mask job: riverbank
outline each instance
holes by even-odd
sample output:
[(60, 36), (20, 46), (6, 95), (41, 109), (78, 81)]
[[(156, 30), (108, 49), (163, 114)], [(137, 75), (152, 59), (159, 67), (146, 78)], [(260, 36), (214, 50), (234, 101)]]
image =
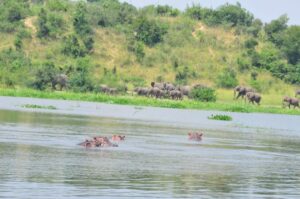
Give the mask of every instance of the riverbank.
[(27, 97), (37, 98), (52, 99), (73, 100), (95, 102), (99, 102), (111, 104), (129, 105), (140, 106), (158, 107), (167, 108), (186, 109), (205, 110), (209, 110), (234, 112), (255, 113), (270, 113), (281, 114), (300, 115), (300, 109), (285, 109), (279, 106), (275, 106), (265, 105), (258, 106), (247, 104), (243, 100), (238, 101), (228, 102), (202, 102), (186, 99), (181, 101), (177, 101), (165, 99), (156, 99), (144, 97), (134, 96), (129, 95), (119, 96), (111, 96), (102, 94), (90, 93), (79, 93), (59, 91), (51, 92), (40, 91), (29, 89), (14, 89), (0, 88), (0, 96)]

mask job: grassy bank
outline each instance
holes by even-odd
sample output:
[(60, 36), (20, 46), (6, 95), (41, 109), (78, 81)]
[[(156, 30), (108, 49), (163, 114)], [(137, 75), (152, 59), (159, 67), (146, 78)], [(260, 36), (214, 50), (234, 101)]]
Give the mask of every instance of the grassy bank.
[(172, 108), (189, 109), (210, 110), (214, 110), (234, 112), (241, 112), (250, 113), (254, 112), (267, 113), (288, 114), (295, 115), (300, 115), (300, 109), (284, 109), (279, 106), (269, 105), (253, 106), (255, 105), (246, 104), (242, 101), (227, 102), (223, 102), (207, 103), (196, 101), (186, 99), (181, 101), (175, 101), (164, 99), (155, 99), (128, 95), (124, 96), (110, 96), (101, 94), (89, 93), (60, 92), (44, 92), (35, 90), (27, 89), (14, 89), (0, 88), (0, 95), (3, 96), (28, 97), (41, 98), (53, 99), (74, 100), (110, 103), (110, 104), (133, 105), (142, 106), (163, 107)]

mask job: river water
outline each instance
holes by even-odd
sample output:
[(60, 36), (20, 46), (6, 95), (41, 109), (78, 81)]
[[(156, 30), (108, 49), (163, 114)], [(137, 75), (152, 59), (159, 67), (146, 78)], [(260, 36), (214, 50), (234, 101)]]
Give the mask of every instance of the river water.
[[(257, 127), (252, 120), (253, 126), (238, 125), (233, 122), (228, 125), (224, 122), (214, 121), (210, 124), (210, 128), (206, 129), (204, 120), (200, 126), (191, 128), (185, 126), (134, 120), (124, 119), (67, 115), (59, 115), (52, 113), (25, 112), (6, 110), (0, 110), (0, 198), (118, 198), (300, 198), (300, 117), (292, 116), (295, 120), (286, 120), (281, 128)], [(84, 149), (76, 144), (95, 135), (109, 136), (114, 134), (121, 134), (126, 136), (126, 140), (120, 143), (117, 148), (93, 149)], [(194, 142), (187, 139), (188, 130), (204, 129), (204, 136), (202, 142)], [(224, 130), (220, 129), (219, 123), (224, 124)], [(235, 114), (240, 119), (244, 114)], [(270, 122), (273, 116), (269, 114)]]

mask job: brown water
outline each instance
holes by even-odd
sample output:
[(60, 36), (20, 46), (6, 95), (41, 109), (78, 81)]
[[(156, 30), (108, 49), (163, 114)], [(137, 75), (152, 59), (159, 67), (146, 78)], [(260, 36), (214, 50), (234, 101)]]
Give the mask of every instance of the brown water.
[[(182, 129), (176, 122), (172, 125), (168, 124), (131, 120), (102, 118), (82, 116), (71, 116), (40, 113), (30, 113), (11, 111), (0, 111), (0, 198), (148, 198), (300, 198), (300, 128), (299, 117), (295, 116), (292, 120), (286, 119), (282, 128), (262, 128), (259, 121), (251, 121), (252, 127), (248, 126), (248, 120), (243, 124), (242, 118), (248, 114), (234, 114), (241, 121), (237, 124), (233, 122), (226, 126), (225, 131), (220, 130), (219, 121), (210, 121), (210, 128), (215, 124), (216, 129), (212, 128), (206, 129), (203, 141), (199, 143), (187, 140), (187, 132), (192, 129), (186, 127)], [(76, 144), (94, 135), (107, 135), (120, 134), (126, 135), (126, 141), (119, 144), (119, 148), (93, 149), (84, 149)], [(205, 120), (198, 128), (205, 129)], [(273, 122), (272, 115), (268, 115), (269, 119)]]

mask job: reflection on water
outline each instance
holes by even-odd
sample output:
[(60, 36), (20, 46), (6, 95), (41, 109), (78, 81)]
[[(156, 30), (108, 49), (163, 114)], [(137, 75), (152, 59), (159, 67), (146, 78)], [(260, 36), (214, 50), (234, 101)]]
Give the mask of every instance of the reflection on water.
[[(130, 198), (134, 197), (147, 198), (237, 198), (269, 197), (276, 198), (295, 198), (300, 197), (300, 132), (274, 132), (274, 130), (265, 130), (241, 129), (241, 131), (209, 131), (205, 133), (204, 140), (200, 143), (188, 141), (187, 136), (188, 129), (158, 126), (147, 123), (137, 123), (132, 121), (82, 117), (62, 116), (49, 115), (37, 113), (27, 113), (4, 111), (0, 111), (0, 198), (60, 198)], [(114, 134), (126, 134), (126, 141), (119, 144), (119, 148), (99, 149), (84, 149), (75, 144), (94, 135), (111, 135)]]

